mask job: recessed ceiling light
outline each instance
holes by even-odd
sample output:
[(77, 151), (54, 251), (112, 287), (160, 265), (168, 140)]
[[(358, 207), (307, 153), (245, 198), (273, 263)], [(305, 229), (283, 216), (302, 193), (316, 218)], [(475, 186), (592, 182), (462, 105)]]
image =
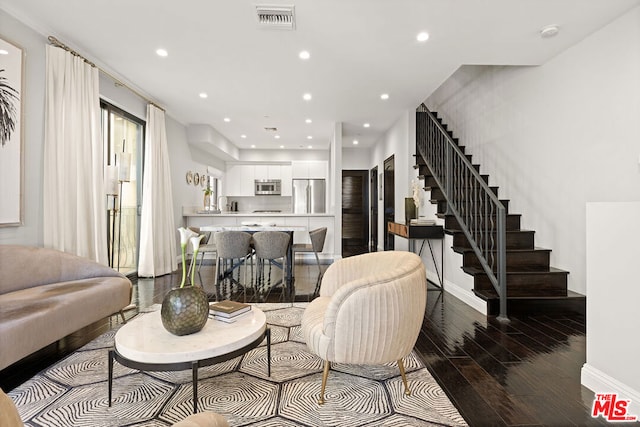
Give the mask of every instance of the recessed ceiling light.
[(417, 41), (422, 42), (424, 42), (428, 40), (429, 38), (429, 34), (426, 32), (420, 32), (416, 37)]
[(388, 100), (389, 98), (389, 94), (385, 93), (384, 93), (380, 95), (380, 98), (383, 100)]
[(9, 52), (7, 50), (1, 49), (0, 50), (0, 55), (8, 55)]
[(359, 141), (357, 140), (353, 140), (353, 145), (358, 145)]
[(307, 119), (306, 118), (305, 123), (309, 124), (312, 123), (312, 120), (310, 119)]
[(241, 138), (246, 139), (247, 137), (247, 135), (243, 134), (242, 133)]
[(310, 135), (306, 137), (308, 138), (307, 139), (311, 140), (312, 139), (314, 138)]
[(275, 135), (274, 138), (276, 139), (280, 139), (280, 135)]
[(299, 53), (299, 58), (305, 60), (306, 60), (310, 58), (310, 53), (308, 51), (304, 50)]
[(284, 147), (284, 145), (280, 145), (280, 148), (283, 149)]
[(161, 57), (167, 57), (168, 55), (168, 54), (167, 50), (161, 48), (156, 50), (156, 54)]
[(559, 27), (556, 25), (550, 25), (543, 27), (540, 31), (540, 36), (543, 38), (549, 38), (553, 37), (557, 35), (559, 31)]
[(303, 95), (303, 99), (307, 101), (308, 101), (312, 99), (312, 95), (310, 93), (306, 93)]
[(365, 123), (364, 122), (363, 127), (368, 128), (370, 127), (370, 124), (369, 123)]
[(310, 146), (309, 144), (308, 149), (312, 149), (313, 148), (311, 144)]
[(199, 94), (199, 97), (204, 99), (208, 98), (208, 94), (203, 92)]
[(252, 144), (251, 147), (252, 148), (256, 148), (256, 146)]

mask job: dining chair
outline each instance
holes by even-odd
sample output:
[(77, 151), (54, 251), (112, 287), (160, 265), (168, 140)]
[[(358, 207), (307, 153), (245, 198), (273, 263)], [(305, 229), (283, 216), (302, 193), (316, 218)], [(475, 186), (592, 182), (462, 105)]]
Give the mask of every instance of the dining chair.
[[(256, 283), (255, 292), (265, 301), (272, 289), (282, 283), (283, 295), (290, 289), (286, 279), (286, 273), (288, 260), (287, 257), (291, 237), (288, 233), (279, 231), (261, 231), (253, 234), (253, 244), (255, 252), (257, 268), (256, 273)], [(273, 281), (271, 274), (273, 265), (282, 270), (282, 280), (277, 282)], [(265, 289), (265, 275), (268, 268), (267, 284), (269, 288)]]
[(197, 271), (199, 274), (204, 259), (206, 254), (214, 254), (215, 259), (217, 251), (216, 245), (213, 239), (211, 238), (212, 234), (210, 231), (201, 231), (199, 227), (187, 227), (192, 231), (200, 235), (204, 235), (201, 241), (198, 252), (200, 256), (200, 260), (199, 261), (193, 258), (193, 253), (191, 253), (191, 257), (188, 274), (190, 275), (193, 267), (197, 264)]
[(297, 253), (314, 253), (317, 266), (319, 271), (314, 292), (314, 296), (318, 293), (322, 277), (322, 269), (318, 254), (322, 252), (323, 250), (327, 232), (327, 227), (322, 227), (309, 231), (309, 235), (311, 243), (299, 243), (293, 244), (293, 256), (294, 260)]
[[(244, 296), (244, 301), (246, 301), (246, 288), (251, 282), (247, 280), (247, 268), (245, 264), (250, 260), (251, 278), (253, 277), (253, 267), (251, 243), (252, 239), (251, 234), (243, 231), (221, 231), (214, 234), (214, 238), (216, 247), (216, 276), (215, 285), (219, 300), (222, 293), (227, 299), (225, 283), (225, 279), (228, 279), (230, 284), (229, 292), (232, 293), (234, 284), (241, 288)], [(244, 280), (240, 282), (240, 270), (244, 264)], [(234, 271), (237, 271), (237, 279), (234, 279)], [(223, 286), (222, 292), (220, 288), (221, 281)]]

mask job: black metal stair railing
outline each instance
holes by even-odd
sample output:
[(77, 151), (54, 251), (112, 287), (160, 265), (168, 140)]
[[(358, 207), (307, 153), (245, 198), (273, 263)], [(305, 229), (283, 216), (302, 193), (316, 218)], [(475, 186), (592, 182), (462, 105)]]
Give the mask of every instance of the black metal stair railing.
[(416, 146), (442, 192), (447, 204), (447, 214), (454, 215), (500, 299), (500, 313), (498, 319), (507, 321), (506, 252), (506, 209), (436, 117), (423, 103), (416, 111)]

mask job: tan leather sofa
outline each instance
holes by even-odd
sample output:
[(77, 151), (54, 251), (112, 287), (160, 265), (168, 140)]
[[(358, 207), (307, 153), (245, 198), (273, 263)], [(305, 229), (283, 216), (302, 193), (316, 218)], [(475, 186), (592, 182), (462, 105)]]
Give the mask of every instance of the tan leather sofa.
[(11, 245), (0, 245), (0, 369), (7, 367), (26, 356), (86, 326), (120, 311), (131, 302), (132, 284), (125, 276), (108, 267), (87, 259), (50, 249)]
[[(175, 424), (173, 427), (229, 427), (229, 425), (223, 416), (212, 412), (201, 412), (203, 413), (194, 414)], [(20, 418), (20, 415), (11, 398), (0, 389), (0, 427), (22, 427), (23, 423)]]
[(324, 402), (324, 393), (331, 362), (351, 364), (375, 365), (397, 361), (405, 386), (405, 394), (410, 394), (404, 371), (402, 359), (412, 351), (420, 331), (424, 317), (427, 293), (425, 269), (421, 259), (414, 253), (399, 251), (384, 251), (345, 258), (333, 263), (323, 275), (319, 296), (308, 305), (302, 317), (301, 330), (309, 349), (325, 361), (319, 404)]

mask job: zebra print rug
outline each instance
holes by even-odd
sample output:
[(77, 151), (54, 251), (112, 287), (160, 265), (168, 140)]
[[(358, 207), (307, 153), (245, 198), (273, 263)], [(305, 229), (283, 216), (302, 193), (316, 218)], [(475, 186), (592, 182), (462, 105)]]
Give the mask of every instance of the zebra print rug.
[[(265, 373), (266, 356), (263, 344), (244, 355), (221, 364), (200, 368), (198, 385), (199, 411), (213, 411), (223, 414), (232, 426), (339, 426), (343, 427), (370, 426), (466, 426), (464, 420), (425, 367), (413, 353), (405, 359), (405, 367), (412, 392), (410, 396), (404, 396), (402, 382), (395, 363), (379, 367), (332, 364), (324, 405), (318, 405), (323, 363), (321, 359), (309, 352), (300, 333), (300, 321), (306, 304), (257, 304), (265, 313), (272, 332), (272, 370), (270, 378)], [(107, 394), (107, 351), (113, 345), (114, 329), (101, 336), (9, 393), (16, 404), (26, 426), (84, 426), (89, 427), (110, 426), (168, 426), (188, 416), (193, 409), (191, 371), (165, 372), (142, 372), (114, 364), (113, 403), (109, 408)]]

